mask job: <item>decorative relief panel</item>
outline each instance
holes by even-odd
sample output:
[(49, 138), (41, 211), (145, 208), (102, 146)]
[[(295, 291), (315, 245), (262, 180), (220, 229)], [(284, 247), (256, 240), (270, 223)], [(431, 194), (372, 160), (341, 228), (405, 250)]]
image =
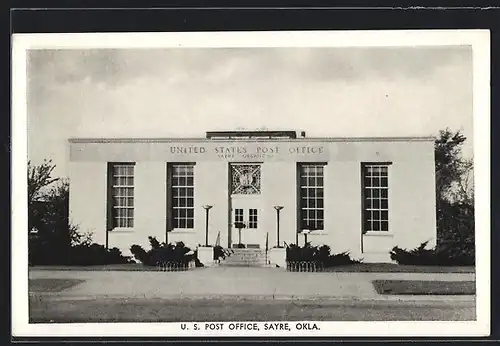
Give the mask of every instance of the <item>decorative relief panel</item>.
[(243, 164), (241, 165), (231, 165), (231, 194), (261, 194), (261, 165), (253, 164)]

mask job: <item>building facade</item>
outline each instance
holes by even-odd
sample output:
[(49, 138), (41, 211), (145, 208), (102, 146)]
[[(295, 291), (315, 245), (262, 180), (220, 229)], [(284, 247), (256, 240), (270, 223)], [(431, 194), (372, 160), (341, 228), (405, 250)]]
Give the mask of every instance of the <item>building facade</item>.
[(118, 248), (128, 255), (131, 244), (139, 244), (148, 249), (148, 235), (167, 242), (182, 241), (192, 249), (205, 244), (208, 218), (208, 243), (231, 247), (241, 243), (249, 247), (260, 247), (304, 243), (306, 230), (307, 238), (313, 245), (329, 245), (333, 253), (349, 251), (354, 258), (363, 258), (365, 262), (389, 262), (389, 251), (394, 245), (411, 249), (426, 241), (434, 246), (436, 238), (434, 138), (426, 137), (396, 138), (310, 138), (292, 131), (247, 131), (243, 132), (207, 132), (206, 138), (158, 139), (70, 139), (70, 219), (84, 231), (91, 231), (95, 242)]

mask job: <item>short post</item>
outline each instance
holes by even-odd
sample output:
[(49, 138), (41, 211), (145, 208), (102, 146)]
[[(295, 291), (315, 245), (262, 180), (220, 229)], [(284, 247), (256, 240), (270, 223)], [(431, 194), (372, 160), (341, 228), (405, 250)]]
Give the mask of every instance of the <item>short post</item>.
[(241, 244), (241, 229), (246, 227), (244, 223), (242, 222), (235, 222), (234, 225), (238, 230), (238, 244)]
[(209, 214), (209, 210), (213, 207), (210, 205), (203, 205), (204, 210), (205, 208), (206, 216), (206, 239), (205, 246), (208, 247), (208, 234)]
[(276, 211), (277, 219), (277, 247), (279, 247), (280, 242), (279, 238), (279, 234), (280, 216), (280, 212), (284, 207), (280, 205), (275, 205), (274, 207)]
[(109, 248), (109, 229), (106, 229), (105, 238), (105, 247), (107, 251)]
[(301, 232), (304, 234), (304, 246), (308, 245), (307, 244), (307, 236), (310, 232), (310, 230), (306, 229)]

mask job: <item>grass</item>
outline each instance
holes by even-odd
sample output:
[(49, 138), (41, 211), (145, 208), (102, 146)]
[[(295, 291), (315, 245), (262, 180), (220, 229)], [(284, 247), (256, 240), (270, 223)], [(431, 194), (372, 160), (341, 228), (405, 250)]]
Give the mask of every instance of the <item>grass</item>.
[(376, 280), (372, 282), (378, 294), (401, 295), (474, 295), (476, 290), (474, 281), (430, 281), (408, 280)]
[(393, 273), (391, 272), (408, 273), (475, 273), (475, 267), (471, 266), (437, 266), (415, 265), (402, 265), (391, 263), (358, 263), (354, 264), (338, 266), (325, 269), (326, 271), (337, 272), (385, 272)]
[(226, 300), (216, 299), (194, 300), (170, 300), (154, 298), (115, 299), (109, 298), (78, 300), (59, 300), (48, 297), (32, 296), (30, 300), (30, 308), (29, 317), (30, 323), (44, 323), (143, 322), (227, 321), (346, 321), (431, 320), (475, 320), (475, 304), (471, 302), (434, 303), (429, 305), (404, 303), (392, 304), (385, 302), (351, 302), (292, 300)]
[[(358, 264), (354, 264), (338, 266), (325, 269), (325, 271), (336, 272), (391, 272), (414, 273), (475, 273), (475, 267), (471, 266), (445, 266), (401, 265), (390, 263), (360, 263)], [(130, 264), (95, 265), (85, 266), (64, 266), (60, 265), (42, 266), (33, 266), (29, 268), (32, 270), (57, 270), (86, 271), (155, 271), (158, 269), (154, 266), (145, 266), (140, 263), (134, 263)]]
[(85, 280), (69, 279), (29, 279), (29, 292), (60, 292), (66, 289), (70, 288), (83, 282)]
[(31, 266), (30, 269), (33, 270), (54, 270), (61, 271), (65, 270), (76, 271), (157, 271), (156, 266), (146, 266), (141, 263), (130, 263), (128, 264), (120, 264), (98, 265), (79, 266), (59, 265), (51, 265)]

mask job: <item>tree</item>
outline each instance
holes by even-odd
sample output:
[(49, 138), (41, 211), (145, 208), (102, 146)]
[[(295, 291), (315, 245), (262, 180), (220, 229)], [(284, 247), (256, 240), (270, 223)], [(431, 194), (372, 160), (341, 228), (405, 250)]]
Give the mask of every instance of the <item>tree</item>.
[(43, 213), (44, 203), (43, 199), (45, 191), (50, 185), (59, 180), (59, 178), (54, 178), (51, 176), (55, 167), (50, 160), (45, 159), (41, 165), (35, 166), (32, 165), (31, 161), (28, 161), (28, 173), (27, 171), (28, 179), (28, 232), (32, 231), (34, 227), (40, 223), (41, 214)]
[(34, 216), (31, 222), (32, 226), (36, 229), (36, 233), (31, 234), (29, 246), (30, 262), (38, 264), (50, 264), (61, 263), (62, 260), (70, 256), (71, 246), (80, 242), (82, 236), (78, 231), (77, 227), (69, 223), (69, 184), (67, 180), (59, 180), (58, 184), (40, 194), (40, 200), (36, 200), (32, 205), (32, 215)]
[(466, 139), (459, 131), (453, 133), (448, 128), (440, 131), (439, 136), (435, 141), (435, 153), (436, 175), (436, 197), (438, 201), (449, 200), (451, 196), (453, 187), (456, 182), (461, 180), (464, 167), (464, 163), (461, 154), (462, 146)]
[(473, 159), (463, 159), (460, 165), (460, 175), (458, 179), (452, 183), (453, 186), (451, 192), (450, 192), (452, 200), (461, 202), (467, 205), (474, 205), (474, 192)]
[(80, 244), (84, 238), (84, 235), (78, 233), (78, 228), (69, 222), (69, 181), (66, 179), (61, 179), (58, 184), (46, 193), (44, 198), (46, 205), (45, 212), (43, 220), (47, 228), (58, 238), (63, 242), (64, 246), (68, 246)]
[(473, 160), (462, 158), (462, 146), (467, 139), (460, 131), (454, 132), (448, 129), (440, 131), (439, 137), (435, 141), (436, 190), (437, 232), (437, 243), (439, 249), (449, 252), (451, 256), (463, 257), (474, 256), (475, 252), (474, 207), (473, 171)]
[(69, 223), (69, 184), (68, 180), (52, 177), (52, 173), (55, 167), (50, 160), (45, 160), (42, 164), (34, 167), (29, 160), (28, 165), (28, 223), (30, 235), (29, 240), (29, 246), (30, 262), (56, 262), (69, 256), (69, 252), (72, 245), (78, 244), (85, 240), (85, 236), (79, 233), (77, 227)]
[(29, 160), (28, 163), (28, 203), (31, 204), (36, 201), (39, 200), (43, 193), (43, 189), (47, 187), (53, 183), (59, 180), (59, 178), (54, 178), (51, 176), (53, 171), (56, 166), (52, 164), (52, 160), (48, 160), (44, 159), (43, 163), (37, 166), (33, 166)]

